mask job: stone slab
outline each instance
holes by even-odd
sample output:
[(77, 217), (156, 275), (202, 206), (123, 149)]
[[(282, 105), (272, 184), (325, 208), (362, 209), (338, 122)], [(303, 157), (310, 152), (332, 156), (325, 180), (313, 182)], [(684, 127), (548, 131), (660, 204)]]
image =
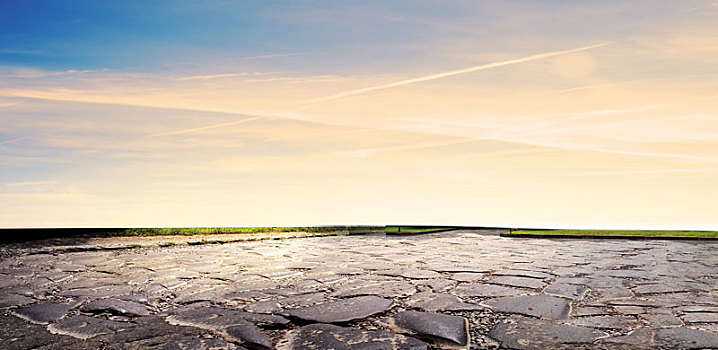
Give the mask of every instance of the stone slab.
[(384, 312), (390, 308), (392, 304), (392, 300), (373, 296), (361, 296), (352, 298), (339, 300), (308, 307), (287, 311), (286, 315), (306, 321), (328, 323), (340, 323), (365, 318), (372, 315)]
[(473, 284), (461, 284), (454, 289), (454, 293), (460, 296), (477, 297), (491, 297), (514, 296), (527, 294), (526, 291), (510, 287), (487, 284), (471, 283)]
[(464, 302), (458, 297), (445, 293), (422, 292), (415, 294), (406, 300), (406, 304), (410, 307), (419, 309), (425, 311), (472, 311), (484, 309), (479, 305)]
[(526, 277), (506, 276), (500, 276), (487, 281), (488, 283), (517, 287), (533, 289), (538, 289), (542, 288), (545, 284), (542, 280), (533, 278)]
[(383, 331), (374, 331), (342, 327), (326, 324), (312, 324), (301, 328), (298, 330), (290, 332), (283, 343), (277, 346), (277, 350), (317, 350), (321, 349), (362, 350), (362, 349), (369, 350), (373, 349), (380, 350), (424, 350), (428, 349), (428, 344), (414, 338)]
[(136, 317), (137, 316), (145, 316), (150, 314), (149, 308), (144, 305), (135, 302), (110, 298), (111, 299), (103, 299), (90, 302), (83, 305), (79, 310), (92, 313), (99, 313), (108, 312), (113, 314)]
[(548, 319), (564, 319), (568, 315), (570, 307), (568, 301), (562, 298), (553, 297), (544, 295), (532, 295), (528, 296), (506, 297), (501, 298), (491, 299), (482, 303), (486, 306), (497, 312), (514, 313)]
[(439, 313), (411, 311), (404, 311), (396, 313), (390, 320), (391, 324), (400, 330), (414, 334), (421, 337), (437, 338), (461, 346), (468, 346), (470, 339), (468, 328), (468, 321), (463, 317), (447, 315)]
[(502, 346), (510, 349), (531, 350), (554, 349), (563, 344), (590, 344), (602, 337), (606, 336), (606, 333), (591, 328), (574, 326), (562, 324), (556, 324), (541, 320), (527, 319), (521, 318), (512, 323), (501, 323), (493, 327), (489, 334), (490, 337), (500, 342)]
[(69, 311), (78, 306), (80, 302), (66, 303), (43, 302), (28, 305), (15, 310), (11, 313), (16, 316), (31, 322), (38, 324), (46, 324), (50, 322), (55, 321), (65, 316)]

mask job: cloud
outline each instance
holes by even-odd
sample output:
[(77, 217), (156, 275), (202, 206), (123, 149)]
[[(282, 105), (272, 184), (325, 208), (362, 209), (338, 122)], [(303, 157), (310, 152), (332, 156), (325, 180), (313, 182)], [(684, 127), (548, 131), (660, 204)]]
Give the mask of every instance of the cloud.
[(0, 145), (5, 145), (10, 144), (21, 141), (25, 139), (29, 138), (29, 136), (24, 136), (26, 137), (22, 137), (14, 139), (4, 141), (0, 141)]
[(159, 136), (175, 135), (191, 133), (211, 129), (233, 126), (250, 122), (261, 119), (271, 119), (270, 117), (260, 116), (256, 116), (237, 121), (217, 124), (201, 127), (185, 129), (154, 134), (148, 136), (154, 137)]
[(237, 58), (239, 60), (249, 60), (262, 59), (269, 58), (284, 57), (288, 57), (301, 55), (305, 55), (306, 53), (299, 52), (297, 53), (284, 53), (268, 54), (262, 55), (248, 56)]
[(718, 2), (714, 2), (703, 6), (701, 6), (690, 8), (683, 10), (677, 12), (679, 13), (685, 13), (692, 12), (709, 8), (718, 6)]
[(399, 151), (419, 149), (434, 148), (462, 144), (472, 143), (478, 140), (465, 138), (461, 140), (457, 140), (438, 142), (433, 142), (414, 144), (383, 147), (358, 149), (349, 151), (334, 152), (339, 155), (354, 158), (364, 158), (376, 153), (390, 151)]
[(666, 174), (685, 173), (689, 174), (704, 173), (714, 173), (718, 172), (718, 168), (714, 167), (694, 167), (690, 168), (675, 168), (659, 169), (637, 170), (619, 170), (615, 171), (609, 170), (601, 171), (585, 172), (581, 172), (584, 173), (602, 174), (609, 175), (636, 174)]
[(574, 49), (537, 54), (515, 59), (496, 62), (460, 69), (437, 73), (409, 79), (402, 80), (391, 83), (346, 91), (324, 97), (307, 100), (304, 104), (312, 104), (324, 102), (345, 97), (362, 94), (369, 92), (397, 87), (422, 82), (433, 80), (494, 68), (537, 60), (557, 56), (598, 48), (611, 44), (613, 42), (606, 42)]
[(19, 182), (7, 183), (4, 185), (10, 187), (31, 186), (38, 186), (49, 185), (53, 185), (58, 183), (58, 181), (31, 181), (29, 182)]
[(204, 75), (200, 75), (181, 77), (175, 79), (179, 81), (192, 80), (202, 80), (222, 78), (238, 77), (253, 76), (267, 75), (279, 73), (280, 72), (242, 72), (238, 73), (225, 73)]
[(8, 74), (4, 74), (0, 75), (0, 77), (11, 78), (33, 79), (42, 78), (61, 76), (76, 75), (80, 74), (95, 73), (105, 71), (105, 69), (97, 70), (77, 70), (73, 69), (61, 71), (49, 71), (34, 69), (22, 68), (13, 70)]
[(208, 75), (202, 75), (182, 77), (175, 79), (180, 81), (189, 80), (197, 80), (214, 79), (218, 78), (237, 77), (247, 76), (250, 74), (246, 72), (242, 72), (240, 73), (228, 73)]

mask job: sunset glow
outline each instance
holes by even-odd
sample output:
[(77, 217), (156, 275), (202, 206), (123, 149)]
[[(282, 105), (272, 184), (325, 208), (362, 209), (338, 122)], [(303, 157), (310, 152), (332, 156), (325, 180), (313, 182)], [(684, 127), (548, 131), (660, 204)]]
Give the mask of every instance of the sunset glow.
[(718, 6), (712, 1), (602, 1), (318, 2), (254, 3), (224, 1), (156, 2), (20, 1), (0, 4), (0, 227), (267, 226), (395, 223), (519, 227), (658, 229), (718, 229), (715, 201), (718, 189)]

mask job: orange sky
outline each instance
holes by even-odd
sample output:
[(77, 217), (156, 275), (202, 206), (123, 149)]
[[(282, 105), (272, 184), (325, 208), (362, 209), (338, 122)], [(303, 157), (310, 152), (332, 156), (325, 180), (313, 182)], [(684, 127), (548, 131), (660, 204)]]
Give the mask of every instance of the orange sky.
[[(122, 67), (40, 67), (16, 62), (0, 67), (0, 227), (95, 226), (272, 226), (329, 224), (419, 224), (529, 227), (718, 229), (714, 200), (718, 195), (718, 43), (718, 8), (714, 3), (697, 1), (645, 11), (646, 2), (543, 3), (523, 9), (497, 3), (487, 8), (492, 21), (454, 21), (417, 12), (390, 21), (406, 34), (404, 47), (382, 37), (355, 38), (357, 45), (371, 49), (372, 55), (358, 58), (337, 43), (305, 52), (292, 48), (254, 55), (208, 53), (203, 61), (184, 62), (179, 58), (164, 58), (162, 65)], [(318, 14), (295, 25), (314, 25), (329, 30), (348, 30)], [(436, 34), (419, 34), (418, 24), (431, 26)], [(369, 20), (356, 25), (383, 25)], [(402, 48), (414, 56), (394, 52)], [(471, 10), (480, 5), (461, 4)]]

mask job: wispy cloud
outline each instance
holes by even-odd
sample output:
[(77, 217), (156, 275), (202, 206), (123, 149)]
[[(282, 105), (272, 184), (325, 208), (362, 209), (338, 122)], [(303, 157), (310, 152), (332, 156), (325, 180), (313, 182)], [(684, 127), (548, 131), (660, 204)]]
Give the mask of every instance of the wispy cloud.
[(350, 157), (363, 158), (379, 152), (396, 151), (433, 148), (471, 143), (478, 141), (474, 139), (463, 140), (459, 140), (436, 142), (432, 142), (415, 144), (391, 146), (387, 147), (368, 148), (337, 152), (336, 153), (340, 155)]
[(181, 77), (175, 79), (179, 81), (192, 80), (202, 80), (222, 78), (241, 77), (266, 75), (279, 73), (277, 72), (240, 72), (238, 73), (224, 73), (218, 74), (200, 75)]
[(14, 139), (4, 141), (0, 141), (0, 145), (5, 145), (15, 143), (26, 139), (30, 137), (29, 136), (25, 136), (23, 137), (22, 137)]
[(270, 119), (270, 117), (260, 116), (254, 116), (256, 117), (251, 117), (237, 121), (217, 124), (201, 127), (185, 129), (153, 134), (148, 136), (154, 137), (159, 136), (177, 135), (184, 134), (207, 130), (238, 125), (262, 119)]
[(20, 182), (6, 183), (5, 186), (12, 187), (33, 186), (38, 186), (51, 185), (58, 184), (58, 181), (32, 181), (28, 182)]
[(31, 69), (19, 69), (8, 74), (4, 74), (0, 75), (0, 77), (11, 78), (17, 78), (30, 79), (51, 77), (81, 74), (100, 72), (105, 70), (77, 70), (73, 69), (61, 71), (50, 71)]
[(300, 52), (296, 52), (298, 53), (281, 53), (269, 54), (261, 55), (247, 56), (238, 58), (238, 60), (247, 60), (264, 59), (268, 58), (285, 57), (297, 56), (301, 55), (305, 55), (307, 53)]
[(712, 3), (701, 6), (690, 8), (683, 10), (677, 12), (679, 13), (685, 13), (692, 12), (709, 8), (714, 7), (718, 7), (718, 2), (713, 2), (715, 3)]
[(684, 173), (688, 174), (701, 173), (714, 173), (718, 172), (718, 167), (693, 167), (691, 168), (678, 168), (656, 169), (632, 170), (615, 170), (617, 171), (609, 170), (601, 171), (585, 172), (581, 172), (581, 174), (589, 173), (598, 174), (612, 175), (635, 174), (667, 174)]
[(578, 52), (602, 47), (610, 44), (613, 42), (605, 42), (597, 44), (574, 49), (537, 54), (515, 59), (496, 62), (460, 69), (437, 73), (409, 79), (402, 80), (391, 83), (346, 91), (324, 97), (307, 100), (304, 104), (313, 104), (350, 96), (362, 94), (369, 92), (397, 87), (416, 83), (434, 80), (493, 68), (516, 64)]

